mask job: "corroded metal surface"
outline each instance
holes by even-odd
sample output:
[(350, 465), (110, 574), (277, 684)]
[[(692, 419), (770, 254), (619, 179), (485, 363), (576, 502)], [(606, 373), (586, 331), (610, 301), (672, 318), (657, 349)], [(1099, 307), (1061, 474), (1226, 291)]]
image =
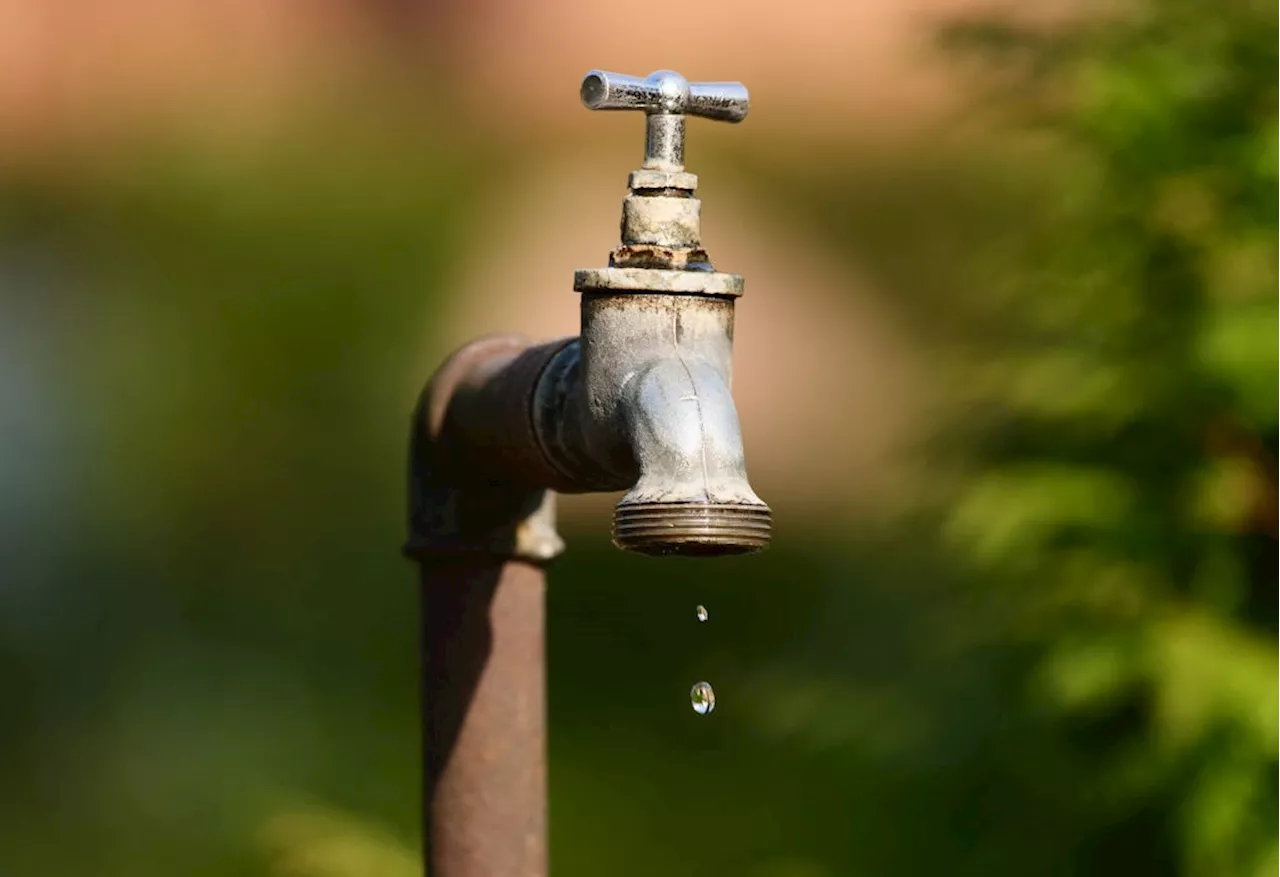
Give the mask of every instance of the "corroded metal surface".
[(700, 201), (693, 195), (698, 178), (684, 170), (685, 120), (690, 115), (736, 123), (746, 117), (749, 104), (746, 89), (739, 83), (690, 83), (673, 71), (659, 71), (643, 78), (592, 70), (582, 82), (581, 99), (588, 108), (600, 110), (642, 110), (646, 115), (646, 156), (643, 166), (629, 174), (629, 193), (622, 204), (621, 245), (612, 252), (607, 268), (578, 270), (575, 274), (575, 291), (631, 291), (702, 295), (733, 296), (742, 294), (742, 277), (716, 272), (700, 241)]
[(652, 244), (673, 248), (700, 246), (700, 201), (694, 197), (663, 195), (657, 196), (637, 195), (633, 193), (625, 198), (623, 204), (622, 239), (625, 244)]
[(421, 567), (424, 803), (423, 841), (427, 871), (433, 877), (542, 877), (547, 873), (546, 818), (544, 619), (545, 574), (541, 569), (519, 562), (472, 560), (430, 560)]
[(573, 287), (576, 291), (589, 292), (604, 290), (623, 292), (652, 292), (674, 294), (719, 296), (741, 296), (744, 287), (743, 278), (739, 275), (700, 270), (681, 270), (626, 268), (599, 268), (575, 270)]
[[(469, 463), (489, 449), (495, 452), (484, 465), (515, 473), (540, 459), (535, 453), (522, 454), (532, 440), (520, 441), (521, 425), (527, 423), (519, 402), (519, 377), (530, 370), (529, 389), (538, 375), (538, 367), (528, 368), (529, 341), (521, 336), (507, 335), (481, 339), (457, 351), (439, 369), (423, 393), (413, 417), (410, 442), (409, 537), (403, 549), (408, 556), (419, 558), (463, 556), (517, 558), (543, 563), (559, 555), (565, 546), (555, 530), (554, 495), (540, 484), (536, 473), (522, 473), (520, 477), (497, 478)], [(482, 422), (460, 430), (456, 425), (482, 413)], [(490, 393), (490, 404), (475, 404), (475, 396)], [(487, 438), (475, 438), (484, 431)]]
[(612, 251), (610, 257), (611, 267), (620, 268), (630, 268), (696, 270), (709, 271), (710, 267), (707, 254), (704, 250), (695, 247), (683, 248), (674, 248), (651, 244), (632, 244), (619, 246)]
[(653, 503), (636, 502), (618, 505), (613, 526), (613, 540), (620, 546), (639, 553), (656, 555), (719, 556), (757, 551), (767, 545), (771, 539), (772, 522), (770, 510), (764, 505), (742, 505), (726, 503), (692, 502), (683, 503), (661, 502)]
[(628, 181), (628, 187), (632, 190), (640, 191), (645, 190), (677, 189), (690, 193), (697, 189), (698, 181), (697, 175), (684, 171), (663, 171), (645, 168), (641, 168), (631, 172)]

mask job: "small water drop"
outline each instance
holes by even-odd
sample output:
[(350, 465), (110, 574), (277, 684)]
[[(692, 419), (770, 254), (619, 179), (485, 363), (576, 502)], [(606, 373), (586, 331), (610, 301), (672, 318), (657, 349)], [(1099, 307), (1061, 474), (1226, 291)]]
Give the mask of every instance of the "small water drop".
[(696, 618), (700, 622), (706, 622), (709, 616), (706, 608), (702, 605), (697, 605), (695, 611)]
[(693, 686), (690, 693), (691, 704), (694, 711), (701, 715), (706, 715), (713, 711), (715, 706), (715, 695), (710, 683), (701, 680)]

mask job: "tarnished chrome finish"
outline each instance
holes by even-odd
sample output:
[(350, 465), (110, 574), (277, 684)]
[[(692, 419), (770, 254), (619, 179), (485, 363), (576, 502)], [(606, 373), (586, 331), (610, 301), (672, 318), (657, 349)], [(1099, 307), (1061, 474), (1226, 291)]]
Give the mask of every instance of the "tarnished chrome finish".
[(623, 203), (620, 246), (611, 253), (608, 268), (580, 270), (575, 275), (574, 289), (583, 292), (654, 292), (695, 295), (734, 296), (742, 294), (742, 277), (716, 272), (701, 242), (701, 203), (694, 195), (698, 178), (684, 170), (684, 136), (686, 116), (693, 115), (733, 122), (744, 119), (750, 105), (745, 87), (735, 82), (689, 84), (678, 72), (657, 71), (644, 79), (594, 70), (585, 77), (581, 89), (582, 102), (591, 109), (642, 109), (647, 115), (646, 156), (643, 166), (629, 174), (629, 192)]
[(690, 83), (677, 72), (666, 70), (657, 71), (644, 78), (595, 70), (586, 74), (579, 93), (583, 104), (592, 110), (643, 110), (647, 115), (645, 168), (679, 171), (684, 164), (685, 116), (694, 116), (729, 122), (740, 122), (747, 116), (750, 99), (745, 86), (738, 82), (714, 82)]
[[(463, 348), (443, 368), (426, 396), (425, 436), (435, 436), (433, 453), (420, 457), (414, 472), (443, 475), (458, 488), (419, 491), (411, 553), (418, 557), (481, 553), (544, 562), (560, 552), (543, 488), (569, 493), (626, 490), (615, 511), (613, 538), (620, 547), (646, 554), (722, 555), (760, 550), (770, 542), (770, 511), (749, 486), (739, 423), (731, 394), (734, 297), (676, 294), (651, 289), (631, 292), (586, 291), (581, 300), (582, 336), (533, 346), (516, 335), (485, 339)], [(678, 275), (695, 272), (636, 272)]]
[(684, 167), (685, 122), (686, 118), (684, 114), (654, 113), (646, 117), (646, 151), (643, 167), (656, 170), (678, 171)]
[(690, 115), (723, 121), (740, 122), (746, 117), (749, 109), (749, 96), (746, 88), (741, 82), (706, 82), (690, 83), (678, 73), (668, 70), (657, 71), (643, 78), (593, 69), (585, 76), (580, 93), (583, 104), (594, 110), (623, 110), (630, 109)]
[(701, 204), (693, 195), (698, 179), (684, 170), (685, 118), (691, 115), (732, 122), (742, 121), (749, 109), (748, 91), (739, 83), (693, 83), (673, 71), (657, 71), (644, 79), (594, 70), (582, 82), (581, 99), (589, 109), (640, 109), (647, 113), (646, 157), (643, 167), (632, 172), (623, 206), (620, 246), (612, 251), (608, 267), (575, 271), (574, 289), (582, 293), (581, 353), (554, 360), (542, 377), (560, 387), (565, 407), (554, 419), (581, 424), (576, 430), (534, 429), (549, 457), (561, 471), (581, 470), (586, 459), (622, 475), (630, 461), (636, 478), (616, 508), (613, 533), (617, 546), (646, 554), (716, 555), (758, 550), (769, 544), (771, 513), (748, 484), (738, 419), (730, 391), (734, 301), (743, 291), (742, 277), (715, 271), (701, 242)]
[[(600, 446), (621, 440), (636, 461), (638, 476), (615, 510), (614, 538), (619, 547), (648, 554), (716, 555), (758, 550), (768, 545), (770, 513), (748, 482), (739, 422), (731, 394), (734, 303), (732, 298), (651, 293), (584, 294), (582, 304), (582, 396), (594, 424), (608, 425), (604, 435), (587, 435)], [(732, 524), (739, 517), (751, 521), (750, 528)]]
[(734, 302), (744, 289), (741, 276), (715, 271), (700, 241), (701, 203), (692, 195), (698, 179), (683, 169), (683, 120), (687, 114), (738, 122), (748, 113), (747, 91), (739, 83), (691, 83), (669, 70), (642, 79), (594, 70), (582, 81), (581, 100), (592, 109), (644, 109), (663, 143), (629, 178), (630, 192), (624, 200), (620, 242), (606, 267), (575, 271), (573, 288), (581, 293), (581, 337), (536, 346), (515, 335), (483, 339), (461, 349), (440, 369), (424, 396), (414, 434), (410, 554), (421, 558), (472, 554), (545, 562), (561, 552), (549, 490), (568, 492), (627, 490), (615, 513), (614, 536), (620, 547), (652, 554), (718, 554), (757, 550), (769, 543), (770, 511), (748, 486), (738, 417), (730, 392)]

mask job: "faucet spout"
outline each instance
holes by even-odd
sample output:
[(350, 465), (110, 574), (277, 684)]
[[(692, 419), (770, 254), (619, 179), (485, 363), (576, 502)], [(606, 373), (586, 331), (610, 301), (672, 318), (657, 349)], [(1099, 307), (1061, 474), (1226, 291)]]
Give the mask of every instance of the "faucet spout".
[(587, 375), (589, 398), (610, 399), (613, 394), (590, 389), (595, 382), (617, 382), (616, 411), (610, 420), (619, 424), (638, 469), (638, 478), (616, 506), (613, 524), (613, 542), (623, 549), (651, 555), (719, 556), (760, 550), (770, 542), (771, 512), (748, 484), (739, 420), (731, 393), (733, 299), (715, 297), (625, 294), (588, 296), (584, 304), (584, 338), (603, 335), (587, 345)]
[(639, 464), (639, 479), (620, 502), (627, 505), (673, 503), (760, 502), (747, 483), (739, 424), (730, 391), (723, 375), (707, 360), (679, 354), (649, 363), (628, 385), (623, 396), (623, 411), (631, 445)]
[(615, 507), (613, 539), (620, 548), (650, 555), (716, 556), (756, 551), (768, 545), (771, 523), (769, 510), (748, 484), (738, 418), (725, 376), (706, 359), (678, 356), (654, 361), (632, 380), (622, 400), (631, 445), (639, 464), (639, 479)]
[(733, 299), (729, 297), (638, 292), (595, 291), (583, 293), (581, 339), (560, 348), (541, 373), (533, 393), (533, 431), (548, 464), (559, 475), (553, 482), (562, 491), (627, 490), (614, 511), (613, 538), (618, 547), (648, 555), (712, 556), (756, 551), (768, 545), (771, 527), (770, 511), (748, 484), (739, 419), (731, 394)]

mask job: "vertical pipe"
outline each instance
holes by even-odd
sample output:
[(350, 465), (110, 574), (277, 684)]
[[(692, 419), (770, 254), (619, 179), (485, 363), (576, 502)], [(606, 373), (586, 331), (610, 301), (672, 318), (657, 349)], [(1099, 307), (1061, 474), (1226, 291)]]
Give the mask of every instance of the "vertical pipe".
[(546, 877), (546, 813), (544, 624), (545, 620), (545, 572), (532, 564), (489, 557), (425, 560), (421, 563), (422, 705), (424, 736), (424, 844), (426, 872), (429, 877)]

